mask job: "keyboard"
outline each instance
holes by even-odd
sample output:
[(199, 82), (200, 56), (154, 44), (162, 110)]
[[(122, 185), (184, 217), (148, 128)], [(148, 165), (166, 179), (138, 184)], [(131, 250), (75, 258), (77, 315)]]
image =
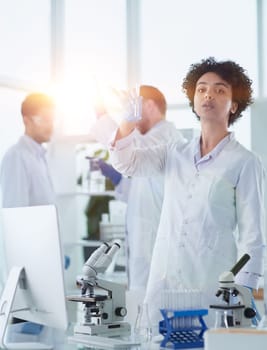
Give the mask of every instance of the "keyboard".
[(88, 346), (101, 348), (106, 349), (128, 349), (134, 346), (139, 346), (141, 343), (137, 341), (129, 341), (121, 339), (109, 337), (96, 336), (88, 335), (84, 335), (76, 334), (76, 335), (68, 337), (68, 341), (72, 343), (80, 343), (80, 344)]

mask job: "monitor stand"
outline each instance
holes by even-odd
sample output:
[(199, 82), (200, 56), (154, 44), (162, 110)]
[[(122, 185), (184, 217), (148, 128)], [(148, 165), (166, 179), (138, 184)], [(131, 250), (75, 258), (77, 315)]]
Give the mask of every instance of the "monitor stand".
[(12, 308), (18, 285), (24, 280), (25, 272), (23, 267), (13, 267), (10, 272), (6, 283), (0, 299), (0, 348), (11, 350), (15, 349), (40, 350), (52, 350), (54, 346), (35, 342), (27, 342), (5, 343), (5, 336), (8, 324), (9, 318), (12, 312), (16, 312), (20, 310), (12, 310)]

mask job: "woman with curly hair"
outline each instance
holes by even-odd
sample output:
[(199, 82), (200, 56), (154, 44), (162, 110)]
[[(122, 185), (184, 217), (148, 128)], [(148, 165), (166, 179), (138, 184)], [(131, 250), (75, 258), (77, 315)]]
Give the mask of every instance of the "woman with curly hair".
[(244, 253), (249, 254), (250, 260), (236, 276), (236, 283), (252, 288), (257, 288), (259, 278), (263, 272), (264, 230), (264, 173), (262, 164), (258, 157), (239, 143), (235, 138), (234, 133), (229, 131), (228, 127), (241, 117), (243, 112), (252, 102), (252, 83), (241, 66), (231, 61), (217, 61), (211, 57), (191, 66), (183, 82), (183, 89), (188, 98), (193, 111), (200, 121), (201, 136), (187, 143), (178, 142), (146, 149), (136, 149), (131, 141), (134, 125), (129, 122), (122, 123), (118, 131), (112, 152), (113, 164), (120, 172), (132, 176), (147, 176), (153, 174), (165, 174), (164, 198), (158, 232), (153, 254), (146, 295), (153, 321), (157, 322), (160, 318), (160, 295), (162, 290), (169, 289), (189, 290), (198, 289), (203, 292), (202, 307), (208, 308), (210, 304), (220, 302), (214, 295), (217, 289), (217, 281), (220, 274), (230, 269)]

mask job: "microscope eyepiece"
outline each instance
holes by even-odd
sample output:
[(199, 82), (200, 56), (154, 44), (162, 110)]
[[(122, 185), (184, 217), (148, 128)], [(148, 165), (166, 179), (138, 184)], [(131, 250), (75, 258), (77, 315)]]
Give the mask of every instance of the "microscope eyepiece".
[(250, 260), (250, 256), (248, 254), (244, 254), (232, 268), (230, 271), (232, 272), (234, 276), (241, 270), (246, 263)]
[(120, 248), (121, 248), (120, 244), (118, 242), (114, 242), (114, 245), (117, 245), (119, 249)]

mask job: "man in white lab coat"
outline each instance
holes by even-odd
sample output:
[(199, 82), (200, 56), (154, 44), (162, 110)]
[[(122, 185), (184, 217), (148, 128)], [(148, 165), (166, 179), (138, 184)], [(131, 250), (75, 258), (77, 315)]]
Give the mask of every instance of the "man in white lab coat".
[[(158, 176), (144, 177), (122, 178), (120, 182), (116, 185), (117, 198), (123, 200), (127, 201), (126, 233), (127, 251), (127, 264), (129, 289), (145, 289), (147, 284), (149, 273), (153, 249), (159, 222), (163, 197), (163, 175), (156, 175)], [(177, 140), (183, 140), (181, 133), (177, 130), (173, 124), (165, 120), (166, 110), (166, 101), (164, 95), (156, 87), (145, 85), (140, 86), (140, 94), (142, 101), (141, 119), (136, 123), (136, 127), (134, 133), (134, 143), (137, 148), (143, 148), (158, 145)], [(112, 128), (109, 123), (105, 121), (107, 127)], [(105, 132), (101, 127), (102, 138)], [(104, 170), (104, 176), (108, 174)], [(114, 171), (110, 171), (111, 177)]]
[[(133, 177), (131, 180), (127, 204), (127, 216), (126, 221), (128, 249), (128, 262), (129, 284), (129, 289), (146, 288), (150, 267), (153, 249), (159, 222), (163, 198), (163, 176), (142, 177)], [(173, 124), (165, 120), (166, 110), (166, 100), (162, 93), (157, 89), (151, 86), (141, 86), (140, 91), (142, 98), (142, 118), (136, 123), (135, 138), (136, 147), (141, 148), (154, 145), (165, 144), (173, 140), (183, 139), (180, 133)]]
[[(2, 207), (6, 208), (30, 206), (41, 205), (55, 204), (55, 195), (45, 156), (46, 151), (42, 144), (50, 141), (53, 131), (55, 112), (55, 105), (53, 99), (45, 94), (41, 93), (32, 93), (27, 96), (22, 103), (21, 108), (21, 112), (25, 129), (24, 135), (20, 137), (17, 143), (10, 148), (5, 154), (1, 164), (1, 171), (0, 176), (2, 195)], [(43, 326), (29, 322), (22, 325), (22, 333), (37, 334), (42, 330)], [(15, 323), (21, 320), (15, 319)]]
[(17, 143), (10, 148), (6, 153), (2, 161), (0, 177), (2, 194), (2, 207), (15, 207), (54, 204), (55, 200), (55, 195), (45, 156), (46, 151), (42, 144), (49, 141), (52, 135), (53, 129), (55, 111), (54, 102), (49, 96), (41, 93), (32, 93), (26, 97), (21, 106), (21, 112), (25, 129), (24, 135), (20, 137)]
[[(22, 103), (21, 108), (21, 112), (25, 129), (24, 135), (20, 137), (17, 143), (10, 148), (6, 153), (2, 161), (0, 177), (2, 194), (2, 207), (6, 208), (31, 206), (55, 204), (56, 198), (46, 159), (46, 150), (42, 144), (50, 141), (54, 129), (55, 109), (55, 104), (53, 99), (48, 95), (41, 93), (32, 93), (27, 96)], [(22, 333), (37, 335), (42, 331), (44, 326), (30, 322), (22, 323), (21, 330)], [(70, 260), (68, 256), (64, 256), (64, 262), (65, 268), (69, 268)], [(21, 320), (13, 318), (13, 322), (20, 322)]]

